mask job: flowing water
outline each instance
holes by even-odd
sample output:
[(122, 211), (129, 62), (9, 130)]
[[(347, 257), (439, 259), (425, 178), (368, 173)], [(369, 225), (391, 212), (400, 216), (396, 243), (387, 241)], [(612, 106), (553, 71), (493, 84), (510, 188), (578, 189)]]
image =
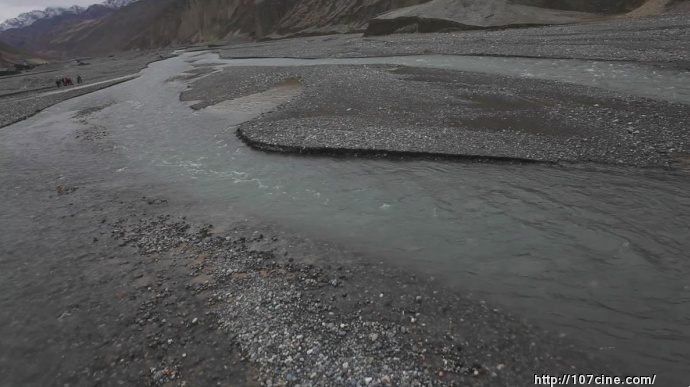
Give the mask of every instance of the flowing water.
[[(288, 85), (257, 96), (195, 112), (177, 98), (184, 85), (164, 81), (190, 68), (191, 54), (151, 65), (139, 79), (60, 104), (23, 123), (2, 130), (8, 132), (38, 128), (49, 131), (77, 125), (69, 119), (73, 111), (111, 101), (116, 103), (96, 115), (91, 121), (109, 130), (108, 144), (124, 157), (121, 164), (109, 166), (113, 185), (145, 186), (156, 182), (158, 191), (171, 196), (182, 192), (195, 198), (203, 210), (232, 217), (234, 208), (294, 230), (345, 245), (373, 256), (416, 267), (555, 331), (570, 336), (586, 348), (620, 360), (641, 373), (656, 372), (677, 383), (690, 376), (687, 363), (690, 356), (690, 233), (690, 176), (686, 173), (600, 167), (570, 167), (349, 159), (266, 154), (246, 148), (234, 135), (235, 126), (273, 107), (300, 91)], [(594, 64), (603, 69), (617, 68), (596, 74), (601, 83), (623, 93), (631, 85), (618, 80), (633, 76), (650, 80), (633, 92), (667, 100), (688, 101), (690, 80), (629, 65)], [(503, 73), (530, 71), (531, 76), (549, 79), (558, 69), (522, 61), (519, 67), (501, 65), (505, 59), (485, 58), (481, 69), (504, 68)], [(587, 84), (593, 66), (577, 62), (562, 81)], [(227, 60), (224, 65), (302, 65), (304, 61), (282, 60)], [(377, 58), (378, 63), (428, 64), (434, 58)], [(195, 57), (198, 63), (219, 63), (218, 58), (209, 54)], [(362, 64), (363, 60), (330, 60), (329, 64)]]

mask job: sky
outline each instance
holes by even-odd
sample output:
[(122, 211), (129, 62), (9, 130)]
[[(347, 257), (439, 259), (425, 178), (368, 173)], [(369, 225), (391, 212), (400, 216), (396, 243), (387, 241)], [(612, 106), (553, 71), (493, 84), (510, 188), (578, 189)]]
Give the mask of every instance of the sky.
[(0, 0), (0, 23), (4, 22), (7, 19), (15, 17), (22, 13), (38, 9), (42, 10), (48, 7), (53, 7), (57, 6), (64, 7), (68, 7), (74, 5), (79, 5), (84, 6), (102, 2), (99, 0)]

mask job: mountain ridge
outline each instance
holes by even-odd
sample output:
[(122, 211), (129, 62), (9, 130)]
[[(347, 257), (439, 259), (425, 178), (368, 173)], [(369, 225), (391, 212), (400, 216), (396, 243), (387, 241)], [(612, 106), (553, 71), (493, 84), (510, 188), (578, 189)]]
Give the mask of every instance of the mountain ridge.
[(43, 10), (35, 10), (23, 13), (14, 18), (7, 19), (2, 23), (0, 23), (0, 32), (1, 32), (11, 29), (27, 27), (40, 20), (53, 18), (68, 13), (79, 15), (85, 12), (90, 8), (94, 6), (103, 6), (114, 9), (120, 8), (139, 0), (106, 0), (101, 3), (94, 4), (85, 7), (83, 6), (75, 5), (68, 7), (48, 7)]
[[(573, 23), (627, 15), (643, 5), (655, 12), (680, 4), (690, 5), (690, 0), (403, 0), (270, 0), (109, 0), (121, 4), (120, 8), (92, 7), (93, 15), (86, 11), (79, 15), (68, 13), (36, 21), (30, 26), (0, 32), (0, 39), (25, 51), (60, 57), (109, 54), (114, 52), (138, 49), (156, 49), (164, 47), (214, 42), (251, 41), (301, 36), (367, 32), (372, 35), (395, 33), (422, 32), (484, 28), (504, 28), (534, 25)], [(653, 3), (660, 3), (659, 7), (648, 7)]]

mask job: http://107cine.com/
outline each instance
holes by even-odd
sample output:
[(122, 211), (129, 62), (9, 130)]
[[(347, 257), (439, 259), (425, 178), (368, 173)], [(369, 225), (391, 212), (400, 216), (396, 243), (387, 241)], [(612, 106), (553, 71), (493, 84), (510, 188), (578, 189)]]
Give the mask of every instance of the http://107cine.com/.
[(656, 380), (656, 374), (649, 376), (614, 376), (590, 374), (565, 374), (558, 376), (546, 375), (548, 374), (540, 375), (534, 374), (534, 381), (535, 385), (549, 386), (551, 387), (565, 385), (579, 386), (614, 385), (629, 385), (633, 386), (654, 385)]

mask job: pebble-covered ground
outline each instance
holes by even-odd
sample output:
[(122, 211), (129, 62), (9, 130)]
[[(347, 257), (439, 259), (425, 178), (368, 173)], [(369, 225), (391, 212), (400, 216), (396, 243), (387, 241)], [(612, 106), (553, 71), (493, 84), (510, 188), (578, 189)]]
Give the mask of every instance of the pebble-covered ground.
[[(237, 345), (245, 359), (258, 369), (258, 378), (263, 385), (432, 385), (437, 384), (486, 386), (530, 385), (533, 381), (532, 374), (559, 373), (582, 369), (604, 373), (606, 368), (574, 350), (566, 342), (527, 325), (485, 304), (442, 289), (432, 280), (388, 266), (361, 262), (357, 264), (323, 264), (330, 261), (327, 257), (315, 265), (297, 261), (275, 250), (280, 244), (279, 236), (256, 233), (215, 234), (212, 224), (196, 228), (183, 221), (163, 217), (152, 220), (131, 219), (114, 222), (112, 236), (124, 244), (136, 246), (140, 254), (157, 259), (188, 263), (193, 284), (188, 289), (193, 293), (203, 293), (211, 313), (198, 322), (192, 318), (192, 323), (210, 325), (228, 333), (224, 345)], [(168, 296), (159, 281), (157, 286), (149, 280), (143, 282), (157, 290), (154, 302), (165, 303)], [(166, 343), (173, 348), (179, 336)], [(160, 345), (166, 345), (164, 337), (158, 339)]]
[(264, 150), (303, 153), (414, 157), (434, 157), (504, 161), (583, 162), (662, 167), (674, 166), (688, 153), (690, 112), (685, 105), (622, 95), (600, 89), (553, 82), (455, 71), (385, 66), (306, 66), (286, 68), (230, 68), (197, 81), (190, 90), (182, 94), (182, 100), (199, 101), (193, 107), (197, 109), (271, 88), (284, 79), (298, 78), (304, 91), (290, 102), (259, 118), (242, 124), (237, 131), (240, 137), (251, 146)]
[(496, 31), (473, 31), (449, 33), (419, 34), (406, 34), (364, 38), (360, 35), (349, 35), (302, 38), (265, 42), (257, 44), (231, 46), (220, 50), (222, 56), (227, 58), (262, 57), (285, 57), (308, 58), (337, 57), (374, 57), (379, 56), (436, 54), (457, 55), (477, 55), (604, 60), (641, 62), (677, 69), (690, 69), (690, 18), (684, 14), (635, 19), (624, 19), (575, 25), (500, 30)]
[[(283, 152), (408, 157), (431, 157), (551, 162), (588, 162), (649, 167), (685, 167), (690, 154), (690, 111), (686, 105), (634, 97), (599, 89), (555, 82), (453, 71), (383, 66), (320, 66), (298, 68), (230, 68), (199, 81), (181, 99), (201, 101), (193, 106), (199, 109), (224, 100), (268, 89), (290, 76), (300, 78), (305, 91), (291, 102), (256, 120), (243, 124), (238, 131), (240, 138), (257, 149)], [(221, 50), (222, 57), (349, 57), (436, 54), (482, 55), (590, 59), (634, 62), (674, 69), (690, 69), (690, 22), (684, 14), (641, 19), (623, 19), (610, 22), (581, 25), (443, 34), (421, 34), (366, 38), (355, 36), (316, 37), (229, 47)]]

